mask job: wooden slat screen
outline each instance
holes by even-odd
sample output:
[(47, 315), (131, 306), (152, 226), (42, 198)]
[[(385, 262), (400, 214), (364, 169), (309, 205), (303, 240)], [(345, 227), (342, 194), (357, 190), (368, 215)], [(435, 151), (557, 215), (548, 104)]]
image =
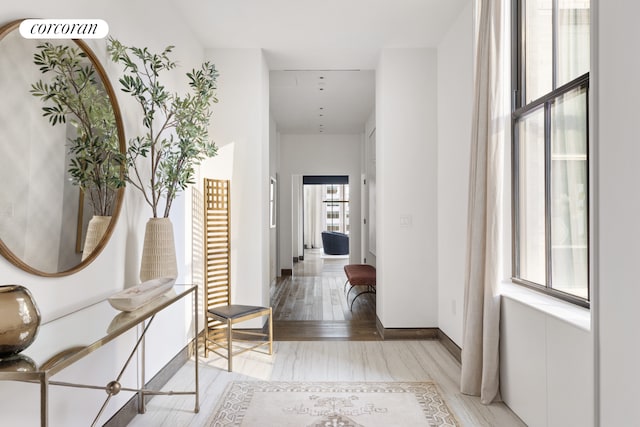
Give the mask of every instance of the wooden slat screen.
[[(230, 290), (231, 278), (230, 235), (230, 181), (226, 180), (204, 179), (204, 271), (205, 303), (205, 310), (217, 306), (230, 304), (231, 300)], [(211, 329), (221, 324), (207, 318), (207, 326), (212, 334)]]

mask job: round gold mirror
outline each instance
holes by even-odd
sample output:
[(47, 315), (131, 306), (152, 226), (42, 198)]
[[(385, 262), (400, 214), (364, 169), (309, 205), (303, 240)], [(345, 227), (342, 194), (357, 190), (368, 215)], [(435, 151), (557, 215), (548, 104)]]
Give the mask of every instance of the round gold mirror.
[(20, 19), (0, 28), (0, 91), (3, 95), (0, 105), (0, 183), (0, 253), (13, 264), (30, 273), (46, 277), (64, 276), (81, 270), (98, 256), (112, 234), (122, 203), (124, 187), (125, 140), (121, 115), (113, 89), (102, 66), (91, 49), (81, 40), (44, 40), (24, 39), (19, 32)]

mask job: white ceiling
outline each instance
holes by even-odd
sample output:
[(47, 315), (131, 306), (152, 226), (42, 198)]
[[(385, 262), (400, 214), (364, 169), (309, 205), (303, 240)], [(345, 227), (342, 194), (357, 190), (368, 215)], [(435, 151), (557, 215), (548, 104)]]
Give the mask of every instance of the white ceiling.
[(271, 71), (270, 99), (271, 111), (282, 133), (320, 133), (320, 122), (324, 133), (355, 133), (364, 131), (364, 123), (374, 107), (374, 74), (380, 49), (386, 47), (435, 47), (462, 9), (470, 0), (173, 0), (206, 48), (263, 48)]
[(270, 99), (271, 111), (281, 133), (297, 134), (316, 133), (351, 134), (364, 132), (364, 124), (374, 108), (375, 75), (373, 70), (333, 71), (270, 71)]

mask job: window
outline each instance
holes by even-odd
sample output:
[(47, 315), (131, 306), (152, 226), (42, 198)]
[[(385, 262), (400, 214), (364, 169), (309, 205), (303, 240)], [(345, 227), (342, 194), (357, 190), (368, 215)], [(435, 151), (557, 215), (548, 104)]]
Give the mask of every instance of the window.
[(349, 184), (334, 184), (323, 186), (324, 199), (323, 199), (325, 218), (325, 226), (328, 231), (336, 231), (349, 234)]
[(513, 208), (513, 277), (515, 282), (527, 285), (584, 306), (589, 306), (589, 187), (588, 122), (590, 44), (590, 11), (589, 0), (514, 0), (514, 50), (513, 79), (514, 93), (512, 121)]

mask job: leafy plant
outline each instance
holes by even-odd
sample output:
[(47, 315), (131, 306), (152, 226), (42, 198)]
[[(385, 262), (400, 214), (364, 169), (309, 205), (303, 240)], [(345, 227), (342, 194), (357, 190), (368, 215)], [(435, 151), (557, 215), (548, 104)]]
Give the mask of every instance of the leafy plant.
[(46, 42), (37, 46), (33, 59), (42, 73), (50, 77), (46, 81), (42, 79), (32, 84), (30, 92), (45, 103), (43, 116), (47, 117), (52, 126), (69, 123), (76, 129), (76, 136), (67, 139), (68, 150), (71, 155), (68, 171), (73, 183), (79, 186), (88, 198), (95, 215), (111, 215), (116, 194), (115, 190), (124, 186), (123, 169), (126, 157), (120, 151), (115, 115), (110, 100), (94, 67), (83, 50), (75, 46)]
[[(110, 37), (107, 49), (113, 61), (123, 65), (125, 75), (119, 79), (123, 91), (130, 94), (139, 104), (143, 112), (142, 124), (146, 132), (129, 140), (127, 151), (128, 172), (127, 181), (141, 192), (152, 210), (154, 218), (158, 217), (160, 200), (165, 199), (163, 216), (168, 218), (172, 203), (178, 193), (194, 182), (195, 168), (205, 158), (217, 155), (217, 146), (207, 137), (212, 104), (218, 101), (215, 95), (218, 73), (213, 64), (207, 62), (187, 74), (192, 92), (183, 97), (169, 92), (159, 79), (161, 73), (175, 68), (177, 64), (168, 57), (174, 46), (168, 46), (159, 54), (150, 52), (147, 48), (129, 47)], [(140, 159), (147, 158), (147, 163)]]

